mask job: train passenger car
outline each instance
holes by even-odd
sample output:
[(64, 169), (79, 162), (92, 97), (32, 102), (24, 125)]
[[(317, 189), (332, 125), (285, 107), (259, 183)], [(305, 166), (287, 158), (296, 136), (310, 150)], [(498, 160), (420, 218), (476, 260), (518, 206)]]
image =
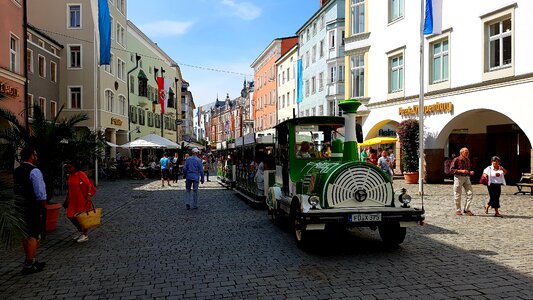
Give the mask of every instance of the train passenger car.
[(236, 139), (236, 147), (237, 149), (235, 157), (236, 165), (236, 180), (235, 191), (253, 204), (262, 205), (266, 205), (266, 192), (270, 186), (272, 186), (274, 182), (275, 167), (274, 160), (274, 136), (270, 135), (255, 137), (255, 133), (251, 133)]
[(235, 144), (229, 144), (224, 141), (224, 142), (217, 144), (217, 149), (215, 153), (217, 163), (216, 166), (217, 182), (226, 188), (231, 189), (235, 186), (236, 180), (236, 168), (234, 159), (236, 154)]
[(390, 177), (373, 164), (359, 161), (355, 131), (355, 114), (361, 102), (354, 100), (345, 100), (340, 103), (345, 117), (306, 117), (287, 120), (276, 126), (276, 136), (277, 140), (275, 152), (276, 173), (274, 186), (269, 188), (267, 194), (268, 213), (274, 221), (281, 217), (288, 217), (292, 226), (297, 245), (305, 248), (309, 243), (309, 239), (313, 232), (321, 231), (328, 227), (335, 228), (368, 227), (372, 229), (379, 229), (380, 236), (386, 244), (397, 245), (403, 242), (406, 235), (406, 228), (422, 223), (424, 219), (424, 209), (410, 207), (411, 197), (404, 191), (395, 195)]

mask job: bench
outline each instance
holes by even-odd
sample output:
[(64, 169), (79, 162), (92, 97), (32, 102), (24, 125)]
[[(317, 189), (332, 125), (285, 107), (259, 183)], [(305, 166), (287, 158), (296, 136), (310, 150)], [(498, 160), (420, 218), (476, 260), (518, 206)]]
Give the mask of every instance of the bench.
[(519, 182), (515, 184), (517, 185), (518, 191), (514, 193), (515, 195), (520, 194), (526, 194), (527, 192), (528, 191), (524, 191), (523, 188), (530, 188), (530, 194), (533, 195), (533, 184), (532, 177), (533, 175), (530, 173), (522, 173), (522, 175)]

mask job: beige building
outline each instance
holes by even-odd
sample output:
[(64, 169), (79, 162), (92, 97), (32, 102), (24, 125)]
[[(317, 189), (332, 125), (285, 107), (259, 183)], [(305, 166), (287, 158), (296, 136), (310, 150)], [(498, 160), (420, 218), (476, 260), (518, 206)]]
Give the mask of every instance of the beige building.
[[(89, 115), (89, 120), (80, 124), (83, 130), (98, 130), (104, 132), (108, 141), (121, 144), (124, 140), (117, 139), (117, 132), (128, 132), (128, 121), (126, 64), (130, 56), (126, 48), (126, 35), (127, 21), (125, 0), (109, 2), (109, 9), (111, 17), (112, 28), (111, 61), (110, 65), (98, 65), (98, 60), (95, 26), (97, 19), (97, 11), (89, 1), (77, 2), (58, 0), (50, 1), (28, 0), (28, 19), (31, 24), (63, 45), (64, 47), (59, 68), (63, 77), (59, 93), (59, 107), (64, 106), (63, 113), (67, 116), (83, 113)], [(110, 154), (114, 156), (114, 148)]]
[(291, 49), (276, 61), (276, 67), (278, 71), (277, 82), (278, 108), (277, 118), (279, 123), (288, 119), (293, 118), (293, 116), (298, 114), (296, 100), (296, 72), (298, 56), (298, 45), (294, 45)]

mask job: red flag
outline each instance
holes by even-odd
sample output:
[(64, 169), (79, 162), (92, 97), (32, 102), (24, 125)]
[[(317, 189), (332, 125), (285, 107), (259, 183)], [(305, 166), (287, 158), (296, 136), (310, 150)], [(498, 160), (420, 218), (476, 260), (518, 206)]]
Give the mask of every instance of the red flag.
[(159, 102), (161, 106), (161, 114), (164, 114), (165, 112), (165, 104), (166, 92), (164, 88), (164, 77), (157, 77), (158, 93)]

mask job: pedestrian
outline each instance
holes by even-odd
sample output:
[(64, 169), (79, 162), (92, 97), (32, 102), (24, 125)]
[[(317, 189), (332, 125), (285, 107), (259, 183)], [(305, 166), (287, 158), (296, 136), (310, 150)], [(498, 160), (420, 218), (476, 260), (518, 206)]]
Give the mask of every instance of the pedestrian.
[(178, 152), (175, 152), (174, 156), (172, 159), (172, 175), (173, 183), (177, 183), (179, 175), (179, 156)]
[(67, 187), (68, 185), (67, 197), (63, 206), (66, 208), (66, 213), (67, 217), (77, 229), (80, 234), (74, 239), (79, 243), (87, 242), (89, 239), (88, 234), (88, 230), (83, 228), (82, 227), (76, 218), (77, 214), (91, 210), (93, 206), (90, 198), (96, 193), (96, 189), (85, 173), (80, 170), (80, 164), (76, 161), (73, 160), (66, 163), (65, 166), (68, 176)]
[(370, 150), (368, 158), (368, 162), (369, 162), (377, 166), (378, 162), (378, 154), (376, 149), (370, 149)]
[(168, 186), (171, 186), (170, 181), (170, 168), (171, 162), (169, 158), (168, 157), (168, 153), (165, 152), (163, 156), (160, 160), (161, 176), (162, 183), (162, 187), (164, 187), (164, 182), (166, 179)]
[(209, 158), (206, 156), (204, 156), (202, 161), (203, 165), (203, 167), (204, 173), (208, 182), (210, 181), (209, 178)]
[(389, 156), (387, 151), (382, 151), (381, 155), (378, 159), (377, 164), (381, 169), (384, 172), (389, 175), (389, 176), (392, 181), (393, 176), (392, 167), (392, 162)]
[(370, 147), (366, 148), (365, 150), (364, 146), (362, 149), (361, 147), (360, 160), (360, 161), (365, 162), (369, 161), (368, 160), (369, 155), (369, 151)]
[(453, 160), (451, 166), (450, 170), (454, 175), (454, 183), (453, 188), (454, 194), (454, 198), (456, 209), (456, 215), (460, 216), (462, 215), (461, 208), (461, 199), (462, 189), (464, 188), (466, 195), (466, 202), (464, 207), (463, 212), (469, 216), (474, 216), (473, 212), (469, 209), (473, 198), (473, 194), (472, 185), (469, 177), (474, 175), (474, 171), (471, 170), (472, 166), (469, 157), (469, 149), (465, 147), (460, 150), (460, 155)]
[(507, 170), (501, 166), (501, 159), (497, 156), (493, 156), (491, 160), (491, 165), (485, 168), (482, 175), (487, 181), (487, 185), (489, 196), (489, 201), (485, 204), (484, 209), (485, 214), (488, 214), (488, 210), (492, 207), (495, 211), (495, 217), (502, 217), (499, 211), (500, 205), (501, 186), (506, 184), (505, 176), (507, 172)]
[(192, 148), (192, 155), (185, 161), (183, 169), (184, 176), (186, 180), (186, 209), (198, 209), (198, 190), (199, 182), (204, 183), (204, 171), (202, 161), (198, 156), (200, 151), (196, 148)]
[(45, 233), (46, 208), (45, 208), (47, 197), (46, 188), (41, 171), (36, 167), (37, 159), (37, 154), (34, 148), (30, 146), (27, 146), (21, 150), (20, 155), (22, 162), (20, 166), (15, 169), (14, 174), (14, 192), (21, 197), (21, 203), (20, 207), (23, 220), (25, 224), (24, 229), (25, 233), (25, 237), (22, 242), (25, 255), (25, 259), (21, 273), (25, 275), (42, 271), (46, 263), (36, 261), (36, 254), (41, 239)]
[(392, 163), (393, 174), (396, 167), (396, 157), (393, 150), (391, 148), (389, 151), (389, 157)]

